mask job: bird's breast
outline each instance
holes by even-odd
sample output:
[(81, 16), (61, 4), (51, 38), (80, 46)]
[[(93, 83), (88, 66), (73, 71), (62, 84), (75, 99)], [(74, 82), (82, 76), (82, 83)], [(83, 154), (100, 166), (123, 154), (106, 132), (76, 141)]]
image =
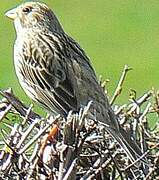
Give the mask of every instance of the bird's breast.
[(27, 65), (27, 62), (25, 53), (24, 53), (26, 49), (26, 47), (25, 43), (17, 39), (15, 42), (14, 47), (14, 65), (16, 73), (16, 75), (22, 88), (23, 88), (25, 92), (31, 99), (35, 100), (36, 94), (35, 89), (31, 84), (31, 80), (29, 80), (29, 69)]

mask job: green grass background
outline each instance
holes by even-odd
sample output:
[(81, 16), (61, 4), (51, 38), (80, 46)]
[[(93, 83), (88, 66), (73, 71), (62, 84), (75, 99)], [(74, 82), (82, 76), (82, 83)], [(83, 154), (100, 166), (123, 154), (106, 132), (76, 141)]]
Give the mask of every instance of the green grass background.
[[(142, 94), (153, 87), (158, 88), (159, 86), (159, 1), (153, 0), (79, 0), (46, 0), (45, 2), (53, 9), (63, 26), (66, 32), (77, 40), (85, 50), (90, 58), (94, 67), (95, 67), (97, 74), (103, 76), (103, 78), (110, 79), (109, 87), (108, 88), (111, 95), (113, 91), (123, 68), (124, 64), (131, 66), (134, 70), (130, 72), (124, 85), (123, 95), (119, 99), (119, 103), (127, 102), (128, 96), (128, 90), (132, 88), (137, 90), (138, 95)], [(12, 87), (18, 97), (22, 98), (24, 101), (29, 102), (18, 83), (14, 70), (13, 63), (13, 42), (15, 38), (15, 33), (12, 22), (4, 16), (5, 11), (15, 6), (21, 2), (17, 0), (1, 0), (0, 3), (0, 89), (6, 89), (4, 88)]]

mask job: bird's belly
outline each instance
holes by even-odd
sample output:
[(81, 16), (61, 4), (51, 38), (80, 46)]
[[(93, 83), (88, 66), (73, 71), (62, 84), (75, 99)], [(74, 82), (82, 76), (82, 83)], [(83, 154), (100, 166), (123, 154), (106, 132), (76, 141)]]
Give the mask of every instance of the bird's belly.
[(35, 88), (31, 86), (31, 85), (27, 79), (24, 66), (24, 62), (20, 60), (21, 59), (17, 56), (18, 57), (14, 57), (14, 64), (17, 77), (21, 86), (27, 95), (32, 99), (36, 101), (36, 95)]

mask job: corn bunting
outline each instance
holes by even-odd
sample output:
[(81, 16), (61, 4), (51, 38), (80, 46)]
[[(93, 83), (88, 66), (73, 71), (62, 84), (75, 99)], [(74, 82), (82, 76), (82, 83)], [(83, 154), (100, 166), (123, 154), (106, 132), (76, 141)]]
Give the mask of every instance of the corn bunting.
[(118, 142), (123, 147), (131, 161), (134, 161), (137, 157), (141, 156), (141, 151), (137, 146), (120, 126), (116, 117), (108, 102), (108, 100), (99, 84), (94, 70), (92, 67), (89, 59), (83, 50), (76, 41), (66, 34), (54, 13), (51, 9), (44, 4), (39, 2), (26, 2), (11, 10), (9, 10), (5, 15), (14, 20), (14, 23), (17, 37), (14, 46), (14, 63), (17, 76), (22, 87), (28, 96), (46, 108), (49, 112), (58, 113), (66, 117), (70, 110), (77, 112), (82, 107), (86, 105), (90, 101), (94, 102), (92, 104), (94, 115), (98, 121), (103, 123), (107, 132), (111, 134)]

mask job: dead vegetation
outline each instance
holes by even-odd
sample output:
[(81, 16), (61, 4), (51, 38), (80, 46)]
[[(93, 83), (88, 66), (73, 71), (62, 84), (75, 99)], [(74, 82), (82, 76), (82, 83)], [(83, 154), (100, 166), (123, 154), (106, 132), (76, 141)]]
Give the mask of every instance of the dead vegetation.
[[(76, 179), (85, 180), (97, 179), (101, 180), (114, 179), (159, 179), (159, 127), (158, 123), (159, 107), (159, 95), (155, 90), (151, 90), (136, 98), (136, 92), (132, 89), (129, 98), (129, 103), (121, 105), (115, 105), (115, 101), (122, 91), (124, 81), (127, 73), (131, 69), (127, 66), (125, 66), (117, 87), (110, 102), (116, 114), (119, 118), (122, 126), (138, 143), (143, 153), (143, 156), (133, 163), (130, 162), (125, 153), (118, 143), (108, 134), (104, 130), (103, 126), (96, 122), (87, 119), (91, 102), (77, 114), (69, 113), (66, 122), (60, 115), (55, 117), (50, 116), (42, 117), (34, 112), (32, 106), (28, 107), (21, 102), (13, 93), (12, 90), (1, 91), (0, 110), (0, 125), (1, 129), (0, 154), (0, 179), (29, 179), (67, 180), (68, 179), (72, 180)], [(146, 164), (141, 161), (143, 157), (147, 157), (147, 161)], [(105, 82), (100, 82), (101, 86), (105, 89)], [(152, 129), (152, 119), (155, 124)]]

